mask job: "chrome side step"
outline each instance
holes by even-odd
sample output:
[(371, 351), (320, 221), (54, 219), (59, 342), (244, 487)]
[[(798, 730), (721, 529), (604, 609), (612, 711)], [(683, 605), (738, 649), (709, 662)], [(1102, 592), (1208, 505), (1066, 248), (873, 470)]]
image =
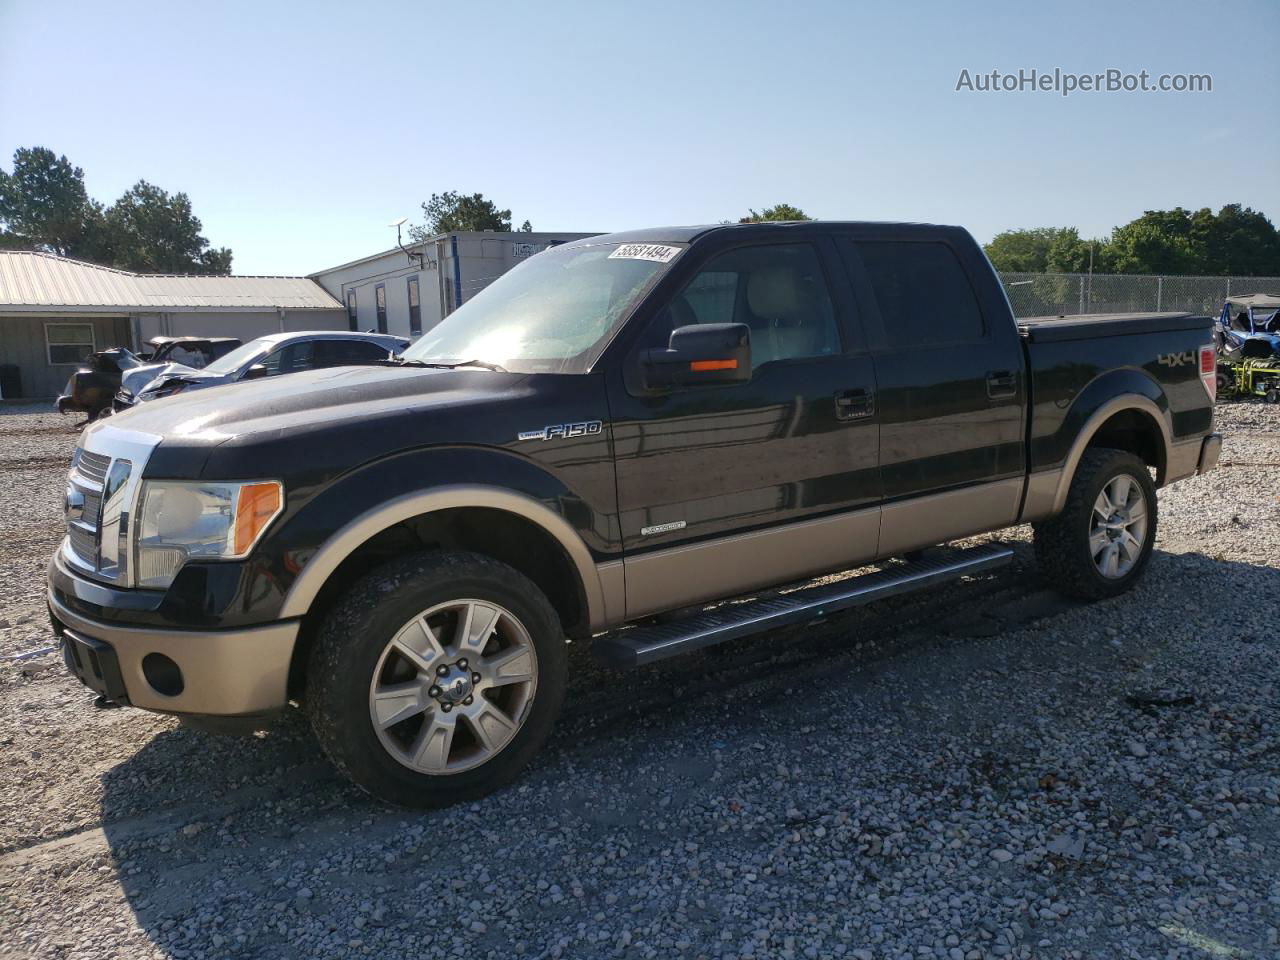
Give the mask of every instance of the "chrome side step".
[(926, 588), (1010, 563), (1015, 552), (1007, 546), (992, 544), (960, 550), (945, 556), (901, 564), (835, 584), (806, 588), (781, 596), (773, 596), (694, 615), (680, 621), (631, 629), (594, 640), (593, 653), (603, 664), (617, 668), (636, 667), (737, 638), (808, 621), (888, 597)]

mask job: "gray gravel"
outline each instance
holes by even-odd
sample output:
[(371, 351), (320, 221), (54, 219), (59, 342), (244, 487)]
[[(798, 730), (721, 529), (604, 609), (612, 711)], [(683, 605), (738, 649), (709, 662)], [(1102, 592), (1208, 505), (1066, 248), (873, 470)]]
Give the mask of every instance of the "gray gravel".
[[(567, 717), (544, 756), (518, 785), (479, 804), (421, 815), (385, 808), (335, 779), (300, 723), (246, 741), (211, 737), (137, 710), (98, 711), (48, 654), (0, 669), (0, 957), (106, 958), (529, 957), (983, 958), (988, 957), (1280, 957), (1280, 675), (1280, 407), (1231, 403), (1218, 411), (1227, 438), (1221, 470), (1162, 492), (1159, 549), (1143, 585), (1122, 599), (1084, 607), (1056, 598), (1027, 566), (1024, 529), (1001, 535), (1021, 544), (1019, 565), (924, 596), (876, 605), (809, 632), (740, 643), (627, 677), (598, 671), (579, 649)], [(46, 645), (42, 570), (59, 537), (59, 500), (74, 424), (53, 414), (0, 411), (0, 469), (9, 503), (0, 555), (0, 657)]]

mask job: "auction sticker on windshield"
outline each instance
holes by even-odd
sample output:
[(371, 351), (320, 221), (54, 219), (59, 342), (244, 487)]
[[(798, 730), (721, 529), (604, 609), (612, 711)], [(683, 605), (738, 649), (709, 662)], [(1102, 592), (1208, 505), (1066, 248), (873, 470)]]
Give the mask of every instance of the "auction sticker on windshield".
[(622, 258), (643, 260), (664, 263), (670, 262), (680, 251), (681, 247), (653, 244), (643, 244), (631, 243), (621, 245), (609, 255), (610, 259)]

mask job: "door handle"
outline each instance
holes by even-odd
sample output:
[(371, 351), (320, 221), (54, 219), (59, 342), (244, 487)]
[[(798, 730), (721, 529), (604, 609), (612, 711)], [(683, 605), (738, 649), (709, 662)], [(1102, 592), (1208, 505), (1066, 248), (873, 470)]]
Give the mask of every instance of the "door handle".
[(1009, 371), (996, 371), (987, 373), (986, 379), (988, 396), (992, 399), (1011, 397), (1017, 394), (1017, 375)]
[(863, 388), (858, 388), (836, 393), (835, 398), (836, 417), (840, 420), (850, 420), (866, 418), (874, 414), (874, 400), (871, 391)]

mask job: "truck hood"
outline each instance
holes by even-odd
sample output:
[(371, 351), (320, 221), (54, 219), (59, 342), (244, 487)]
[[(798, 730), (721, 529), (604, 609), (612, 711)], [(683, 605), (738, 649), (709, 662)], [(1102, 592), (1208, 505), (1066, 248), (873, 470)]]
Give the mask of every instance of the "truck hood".
[(110, 418), (105, 425), (161, 437), (147, 471), (148, 475), (210, 479), (244, 475), (268, 477), (297, 470), (299, 462), (313, 464), (323, 472), (431, 443), (506, 442), (512, 414), (528, 391), (529, 375), (499, 373), (471, 368), (455, 371), (408, 367), (360, 366), (311, 371), (191, 392), (145, 403)]

